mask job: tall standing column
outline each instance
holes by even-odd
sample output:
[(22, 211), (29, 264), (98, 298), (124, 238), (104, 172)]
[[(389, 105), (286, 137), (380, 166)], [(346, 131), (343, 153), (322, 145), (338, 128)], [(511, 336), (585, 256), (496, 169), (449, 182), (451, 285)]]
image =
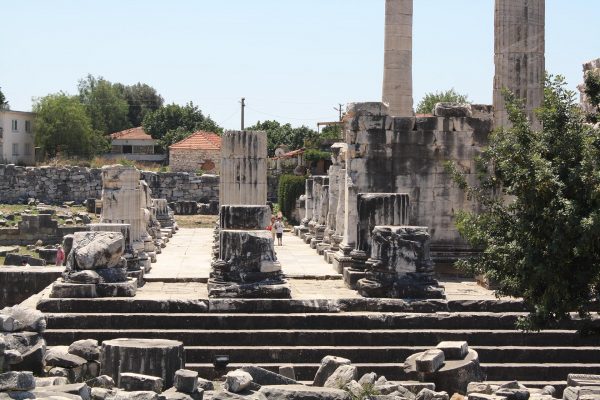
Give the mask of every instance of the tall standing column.
[(405, 117), (413, 115), (412, 55), (412, 33), (413, 11), (413, 0), (386, 0), (385, 13), (384, 75), (383, 82), (383, 102), (389, 104), (389, 112), (391, 116)]
[(524, 101), (526, 111), (535, 128), (538, 123), (535, 118), (534, 110), (542, 105), (543, 97), (545, 66), (545, 0), (495, 0), (495, 67), (494, 90), (493, 98), (495, 127), (506, 126), (509, 122), (502, 90), (507, 88)]
[(220, 190), (220, 205), (265, 205), (267, 200), (267, 138), (265, 132), (253, 131), (227, 131), (222, 134), (221, 163)]

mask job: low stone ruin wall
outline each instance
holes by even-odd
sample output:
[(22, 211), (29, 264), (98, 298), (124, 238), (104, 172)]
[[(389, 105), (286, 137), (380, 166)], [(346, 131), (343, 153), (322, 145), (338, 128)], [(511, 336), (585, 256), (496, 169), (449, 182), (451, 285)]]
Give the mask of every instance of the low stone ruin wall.
[[(58, 204), (68, 201), (83, 202), (89, 198), (100, 198), (102, 188), (101, 169), (97, 168), (71, 167), (23, 167), (12, 165), (0, 164), (0, 203), (22, 203), (31, 197), (48, 204)], [(141, 174), (150, 187), (154, 198), (166, 198), (169, 202), (184, 201), (195, 201), (208, 204), (211, 200), (218, 200), (219, 194), (219, 177), (214, 175), (197, 176), (189, 173), (155, 173), (146, 171)]]
[(21, 302), (45, 288), (61, 276), (64, 267), (44, 267), (4, 266), (0, 266), (0, 309), (6, 306), (12, 306)]

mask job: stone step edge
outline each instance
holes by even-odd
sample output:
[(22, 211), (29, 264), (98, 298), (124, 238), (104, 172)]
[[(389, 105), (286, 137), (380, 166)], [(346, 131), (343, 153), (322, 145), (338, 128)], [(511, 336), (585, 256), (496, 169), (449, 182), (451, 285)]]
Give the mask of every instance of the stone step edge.
[[(531, 336), (540, 336), (546, 333), (551, 334), (564, 334), (571, 335), (575, 334), (579, 335), (576, 330), (562, 329), (550, 329), (535, 333), (524, 332), (514, 329), (406, 329), (362, 329), (358, 330), (354, 329), (180, 329), (152, 329), (152, 332), (170, 333), (175, 334), (179, 332), (184, 333), (213, 333), (217, 334), (228, 333), (238, 333), (242, 334), (261, 333), (321, 333), (336, 334), (375, 333), (387, 334), (410, 333), (414, 334), (429, 333), (448, 333), (468, 335), (482, 333), (507, 334), (519, 334)], [(88, 329), (77, 329), (78, 332), (117, 332), (126, 334), (131, 333), (147, 333), (149, 329), (110, 329), (90, 328)], [(45, 333), (72, 333), (75, 331), (71, 328), (51, 328), (45, 330)]]
[(485, 311), (498, 313), (509, 312), (521, 312), (526, 311), (524, 303), (518, 299), (506, 300), (502, 299), (478, 300), (459, 299), (453, 300), (415, 300), (358, 298), (324, 299), (186, 299), (163, 300), (134, 298), (67, 299), (63, 299), (42, 297), (37, 303), (37, 309), (44, 312), (53, 312), (64, 313), (97, 311), (108, 312), (112, 310), (131, 313), (147, 312), (152, 311), (158, 313), (221, 313), (225, 312), (236, 313), (259, 312), (286, 313), (301, 313), (310, 312), (319, 313), (368, 312), (421, 312), (425, 313), (446, 312), (462, 312)]

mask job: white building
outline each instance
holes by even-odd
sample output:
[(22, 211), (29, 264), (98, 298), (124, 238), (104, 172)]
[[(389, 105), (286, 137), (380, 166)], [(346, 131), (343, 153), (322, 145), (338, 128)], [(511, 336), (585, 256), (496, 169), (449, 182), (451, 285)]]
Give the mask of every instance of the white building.
[(0, 163), (9, 163), (23, 165), (35, 165), (35, 140), (33, 126), (34, 114), (30, 112), (25, 112), (9, 110), (0, 111)]

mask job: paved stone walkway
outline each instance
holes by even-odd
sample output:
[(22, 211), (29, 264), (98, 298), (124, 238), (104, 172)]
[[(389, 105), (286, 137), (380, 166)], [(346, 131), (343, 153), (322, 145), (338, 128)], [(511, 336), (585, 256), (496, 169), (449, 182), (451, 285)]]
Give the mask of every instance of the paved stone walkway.
[[(208, 228), (181, 228), (170, 240), (166, 248), (162, 249), (162, 253), (157, 255), (157, 262), (152, 265), (152, 270), (147, 276), (148, 280), (153, 281), (171, 282), (176, 281), (193, 281), (204, 282), (209, 278), (213, 236), (213, 230)], [(283, 246), (276, 246), (275, 250), (284, 272), (287, 276), (300, 278), (315, 277), (333, 277), (337, 275), (330, 264), (326, 263), (323, 257), (319, 255), (299, 238), (290, 233), (285, 232), (283, 240)]]
[(208, 228), (181, 228), (173, 236), (162, 251), (162, 253), (157, 255), (157, 262), (152, 264), (152, 269), (146, 277), (151, 281), (206, 281), (209, 277), (213, 239), (213, 230)]
[[(206, 228), (181, 228), (171, 239), (161, 254), (157, 255), (158, 261), (153, 264), (153, 270), (146, 276), (148, 283), (138, 293), (140, 298), (166, 297), (171, 298), (195, 299), (207, 297), (206, 284), (210, 271), (213, 230)], [(275, 250), (284, 272), (290, 279), (293, 298), (308, 299), (360, 298), (356, 292), (345, 287), (341, 278), (325, 260), (299, 238), (290, 233), (284, 233), (283, 246), (276, 246)], [(448, 299), (495, 299), (493, 292), (486, 289), (467, 279), (444, 279), (439, 281), (445, 288)]]

